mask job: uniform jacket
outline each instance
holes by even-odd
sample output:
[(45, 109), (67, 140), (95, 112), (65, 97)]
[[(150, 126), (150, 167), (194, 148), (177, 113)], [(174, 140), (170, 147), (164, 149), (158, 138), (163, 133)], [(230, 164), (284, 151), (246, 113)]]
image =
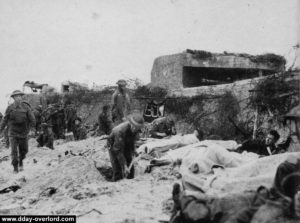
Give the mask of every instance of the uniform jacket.
[(130, 125), (128, 121), (125, 122), (120, 124), (114, 128), (113, 128), (108, 140), (109, 146), (110, 144), (110, 149), (114, 152), (119, 152), (123, 154), (125, 156), (133, 154), (135, 151), (135, 142), (138, 138), (139, 137), (139, 133), (133, 133), (131, 130)]
[(98, 118), (99, 130), (100, 133), (107, 134), (107, 135), (110, 134), (113, 127), (113, 124), (111, 116), (107, 113), (101, 113)]
[(0, 131), (4, 130), (5, 126), (8, 126), (8, 136), (11, 137), (19, 137), (23, 138), (27, 137), (28, 134), (31, 126), (35, 126), (36, 123), (34, 115), (30, 107), (26, 102), (21, 102), (18, 106), (15, 102), (7, 107), (5, 114), (0, 126)]
[(244, 151), (251, 152), (258, 154), (258, 155), (267, 156), (280, 153), (280, 149), (276, 147), (273, 145), (269, 146), (269, 147), (271, 154), (269, 152), (267, 148), (267, 146), (263, 140), (248, 140), (242, 144), (242, 146), (237, 149), (237, 152), (241, 152), (240, 153)]

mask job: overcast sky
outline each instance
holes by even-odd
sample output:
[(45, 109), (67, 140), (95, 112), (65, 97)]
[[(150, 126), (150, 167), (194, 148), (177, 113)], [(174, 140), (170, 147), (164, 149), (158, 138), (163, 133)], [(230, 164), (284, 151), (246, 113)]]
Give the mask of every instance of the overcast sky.
[(7, 106), (8, 94), (13, 90), (22, 88), (22, 84), (28, 80), (59, 87), (61, 82), (67, 80), (100, 84), (114, 84), (120, 78), (139, 78), (145, 83), (149, 82), (152, 65), (155, 57), (182, 52), (188, 48), (218, 52), (243, 52), (253, 54), (257, 54), (269, 52), (283, 55), (289, 59), (293, 57), (292, 46), (297, 45), (297, 0), (125, 0), (0, 0), (0, 76), (2, 85), (0, 89), (0, 111)]

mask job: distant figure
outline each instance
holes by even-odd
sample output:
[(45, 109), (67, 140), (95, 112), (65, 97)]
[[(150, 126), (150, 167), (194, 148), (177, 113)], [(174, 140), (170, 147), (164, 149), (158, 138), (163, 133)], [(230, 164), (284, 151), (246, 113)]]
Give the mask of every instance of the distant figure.
[(53, 105), (49, 105), (47, 109), (42, 113), (42, 121), (47, 123), (51, 125), (52, 127), (53, 132), (56, 139), (64, 139), (65, 137), (64, 133), (65, 129), (65, 117), (64, 108), (61, 106), (57, 104)]
[(125, 80), (119, 80), (117, 83), (118, 87), (112, 96), (112, 119), (115, 125), (117, 125), (126, 120), (126, 116), (129, 114), (130, 110), (130, 98), (128, 93), (126, 89), (126, 86), (127, 84)]
[(80, 117), (77, 117), (75, 120), (75, 125), (73, 131), (74, 138), (76, 141), (86, 139), (87, 137), (87, 132), (86, 128), (82, 125), (82, 121)]
[(167, 137), (172, 135), (176, 135), (176, 133), (175, 122), (169, 117), (162, 117), (154, 120), (151, 124), (150, 131), (149, 129), (150, 137), (155, 138), (159, 138), (159, 139)]
[[(7, 148), (9, 148), (9, 141), (7, 127), (6, 127), (3, 132), (3, 136), (6, 149)], [(3, 118), (3, 115), (0, 111), (0, 124)]]
[(67, 105), (64, 110), (65, 114), (65, 125), (67, 129), (67, 132), (71, 132), (73, 129), (75, 124), (75, 120), (77, 116), (77, 112), (75, 107), (74, 104), (69, 104), (71, 105)]
[(56, 108), (55, 112), (52, 115), (52, 122), (53, 128), (52, 126), (53, 131), (58, 139), (65, 139), (65, 131), (66, 127), (65, 122), (65, 114), (64, 109), (62, 105), (57, 105)]
[(113, 124), (110, 112), (110, 106), (108, 105), (104, 105), (102, 111), (103, 112), (99, 115), (98, 119), (99, 131), (99, 135), (108, 135), (110, 134), (113, 127)]
[(24, 93), (16, 89), (10, 96), (15, 100), (12, 104), (7, 107), (4, 118), (0, 126), (0, 134), (4, 130), (5, 126), (8, 126), (8, 134), (11, 147), (12, 164), (14, 169), (14, 173), (18, 173), (18, 171), (23, 171), (23, 161), (28, 151), (28, 135), (31, 127), (35, 126), (35, 118), (29, 104), (21, 100)]
[(284, 152), (286, 151), (279, 149), (281, 148), (276, 147), (275, 143), (277, 142), (280, 137), (280, 136), (276, 130), (271, 130), (267, 135), (264, 141), (262, 140), (249, 140), (243, 143), (237, 150), (237, 152), (241, 152), (240, 153), (244, 151), (256, 153), (259, 155), (263, 156), (267, 156)]
[(38, 145), (38, 147), (42, 147), (45, 146), (51, 149), (54, 149), (53, 145), (54, 139), (54, 135), (52, 131), (52, 126), (47, 124), (48, 123), (42, 123), (41, 126), (41, 130), (37, 139)]
[(38, 135), (38, 134), (41, 130), (41, 126), (42, 120), (41, 122), (42, 116), (41, 117), (42, 111), (42, 107), (41, 105), (37, 107), (38, 108), (33, 109), (33, 113), (35, 117), (36, 121), (36, 123), (35, 130), (36, 128), (35, 134)]
[(33, 81), (26, 81), (23, 85), (23, 90), (24, 92), (24, 87), (26, 86), (31, 88), (33, 92), (37, 92), (37, 88), (38, 89), (42, 90), (44, 86), (45, 87), (49, 85), (47, 84), (40, 84), (36, 83)]
[(134, 166), (129, 170), (130, 163), (132, 162), (135, 152), (135, 143), (139, 136), (139, 133), (144, 124), (144, 120), (141, 114), (133, 114), (129, 119), (129, 120), (124, 122), (113, 128), (108, 140), (108, 145), (110, 146), (109, 150), (109, 154), (113, 171), (113, 176), (111, 180), (116, 181), (120, 179), (126, 178), (130, 179), (134, 178)]

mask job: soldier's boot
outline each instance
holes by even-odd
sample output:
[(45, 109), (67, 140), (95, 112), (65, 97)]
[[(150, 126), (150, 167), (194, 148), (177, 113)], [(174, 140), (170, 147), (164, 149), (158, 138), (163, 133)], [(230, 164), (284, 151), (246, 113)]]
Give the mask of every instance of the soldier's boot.
[(280, 196), (282, 197), (275, 199), (277, 200), (267, 200), (266, 204), (262, 205), (257, 211), (254, 215), (251, 221), (251, 223), (271, 223), (287, 214), (290, 208), (292, 203), (292, 199), (289, 197), (282, 195)]
[(24, 170), (23, 164), (23, 160), (20, 160), (19, 163), (19, 170), (20, 172)]
[(18, 165), (14, 165), (13, 168), (13, 170), (14, 168), (13, 173), (16, 174), (19, 172), (18, 167)]

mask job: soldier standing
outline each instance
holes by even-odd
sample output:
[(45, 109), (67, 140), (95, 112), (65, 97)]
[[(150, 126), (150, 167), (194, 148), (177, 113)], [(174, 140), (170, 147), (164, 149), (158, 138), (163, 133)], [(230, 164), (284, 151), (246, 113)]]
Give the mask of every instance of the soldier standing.
[(82, 125), (82, 121), (80, 117), (77, 117), (75, 120), (75, 125), (73, 129), (73, 132), (74, 138), (76, 141), (86, 139), (87, 137), (87, 132), (86, 128)]
[(35, 135), (39, 135), (38, 134), (41, 130), (41, 125), (42, 121), (41, 123), (42, 106), (40, 104), (38, 107), (33, 110), (33, 113), (35, 117), (36, 121), (36, 130)]
[(77, 112), (75, 107), (74, 104), (69, 104), (71, 105), (67, 105), (65, 109), (65, 124), (67, 129), (67, 133), (68, 132), (74, 131), (73, 130), (75, 124), (75, 120), (77, 116)]
[(46, 120), (47, 123), (51, 125), (52, 125), (52, 129), (55, 137), (57, 139), (64, 139), (65, 137), (64, 133), (65, 129), (65, 117), (64, 110), (62, 107), (62, 106), (56, 104), (56, 105), (49, 107), (49, 112), (48, 117)]
[(117, 83), (118, 87), (112, 96), (112, 119), (116, 126), (117, 125), (124, 121), (125, 121), (126, 117), (129, 113), (130, 109), (130, 98), (128, 93), (126, 89), (126, 86), (127, 84), (125, 80), (119, 80)]
[(28, 135), (31, 126), (35, 126), (35, 118), (33, 113), (30, 107), (31, 106), (22, 100), (22, 95), (25, 95), (21, 91), (17, 90), (10, 95), (14, 99), (14, 103), (8, 106), (6, 110), (5, 115), (2, 122), (0, 126), (0, 132), (2, 132), (7, 125), (8, 129), (8, 135), (11, 147), (12, 164), (14, 168), (14, 173), (18, 173), (18, 171), (23, 171), (23, 161), (28, 151)]

